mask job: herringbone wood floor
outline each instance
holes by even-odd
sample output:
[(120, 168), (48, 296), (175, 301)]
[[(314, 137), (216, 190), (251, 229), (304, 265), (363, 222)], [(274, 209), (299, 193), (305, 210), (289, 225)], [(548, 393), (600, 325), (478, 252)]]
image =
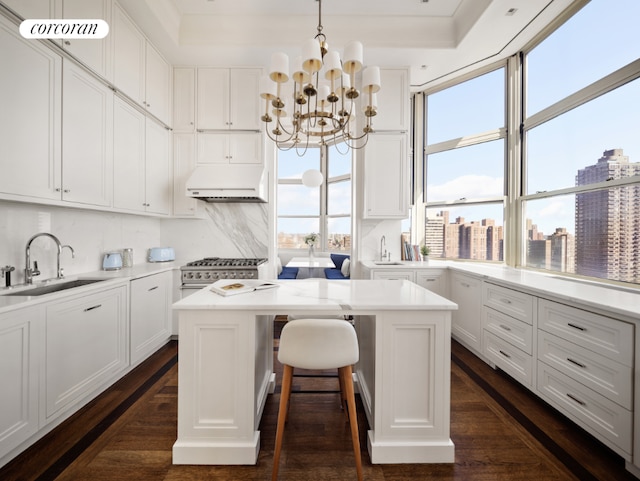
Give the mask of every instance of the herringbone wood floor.
[[(359, 421), (365, 480), (458, 480), (463, 481), (634, 480), (625, 470), (621, 459), (537, 399), (502, 373), (494, 371), (454, 341), (452, 371), (451, 436), (456, 446), (455, 464), (427, 465), (371, 465), (366, 448), (366, 422), (360, 408)], [(124, 379), (0, 471), (1, 480), (135, 480), (198, 481), (263, 480), (270, 479), (279, 393), (269, 397), (261, 424), (261, 448), (258, 463), (254, 466), (174, 466), (171, 462), (171, 447), (176, 438), (177, 390), (177, 366), (171, 362), (177, 351), (177, 344), (172, 342)], [(348, 425), (339, 407), (336, 377), (298, 377), (294, 382), (294, 390), (312, 392), (294, 394), (284, 440), (279, 479), (302, 481), (320, 480), (324, 481), (356, 479)]]

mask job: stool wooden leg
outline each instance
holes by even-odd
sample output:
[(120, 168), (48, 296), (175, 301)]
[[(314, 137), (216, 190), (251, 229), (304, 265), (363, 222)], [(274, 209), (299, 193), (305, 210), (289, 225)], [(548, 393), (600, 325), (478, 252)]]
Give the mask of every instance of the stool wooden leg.
[(293, 367), (288, 365), (284, 365), (278, 416), (275, 447), (274, 454), (272, 476), (272, 481), (276, 481), (278, 477), (279, 462), (283, 437), (288, 406), (292, 383), (293, 371)]
[(351, 366), (347, 366), (339, 369), (339, 376), (341, 377), (345, 392), (348, 408), (348, 415), (350, 424), (354, 453), (356, 462), (357, 476), (359, 481), (363, 480), (362, 466), (360, 448), (355, 399)]

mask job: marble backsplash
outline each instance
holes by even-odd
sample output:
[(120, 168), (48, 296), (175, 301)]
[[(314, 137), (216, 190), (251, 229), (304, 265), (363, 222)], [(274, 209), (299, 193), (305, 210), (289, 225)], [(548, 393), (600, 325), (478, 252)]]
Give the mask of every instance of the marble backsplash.
[[(13, 285), (24, 282), (25, 250), (27, 241), (37, 232), (48, 232), (58, 237), (61, 243), (73, 246), (75, 257), (71, 257), (69, 250), (64, 249), (60, 260), (66, 276), (81, 274), (101, 269), (103, 253), (128, 247), (133, 248), (135, 264), (145, 263), (149, 247), (168, 246), (174, 247), (177, 260), (186, 262), (208, 256), (231, 257), (268, 257), (268, 230), (267, 204), (249, 204), (233, 203), (207, 204), (203, 207), (205, 215), (203, 219), (170, 219), (23, 203), (0, 201), (0, 266), (12, 265), (16, 269), (12, 274)], [(31, 260), (37, 260), (41, 273), (36, 282), (56, 276), (56, 248), (50, 238), (42, 237), (33, 242), (31, 250)], [(0, 288), (5, 282), (0, 280)]]

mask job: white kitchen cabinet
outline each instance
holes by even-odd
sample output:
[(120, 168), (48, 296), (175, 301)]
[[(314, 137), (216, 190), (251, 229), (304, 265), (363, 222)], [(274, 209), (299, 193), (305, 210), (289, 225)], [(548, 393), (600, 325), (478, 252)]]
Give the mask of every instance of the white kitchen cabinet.
[(38, 431), (38, 369), (37, 326), (42, 312), (36, 308), (27, 308), (0, 315), (0, 384), (2, 388), (0, 394), (0, 459)]
[(114, 83), (116, 87), (138, 104), (144, 105), (145, 95), (145, 51), (146, 39), (116, 1), (113, 8), (113, 18), (110, 33), (113, 37), (114, 63)]
[(207, 67), (197, 69), (197, 128), (201, 130), (250, 130), (257, 131), (261, 130), (259, 86), (261, 69), (253, 68), (211, 68)]
[(448, 290), (447, 273), (445, 269), (416, 269), (415, 274), (415, 283), (443, 297), (448, 297)]
[(415, 273), (410, 270), (403, 270), (399, 269), (397, 270), (373, 270), (371, 274), (372, 279), (402, 280), (406, 280), (414, 282), (415, 278)]
[(167, 215), (171, 214), (173, 185), (172, 182), (172, 172), (170, 150), (171, 138), (169, 130), (147, 118), (145, 140), (146, 144), (145, 157), (145, 212)]
[(482, 306), (482, 280), (472, 276), (458, 272), (450, 272), (449, 282), (449, 299), (459, 305), (458, 309), (452, 312), (452, 337), (477, 354), (482, 353), (482, 320), (481, 316)]
[(173, 69), (173, 129), (177, 132), (195, 132), (195, 87), (196, 85), (195, 68), (183, 67)]
[(43, 370), (40, 379), (40, 423), (44, 425), (71, 409), (88, 400), (90, 396), (104, 388), (129, 366), (128, 347), (128, 300), (126, 287), (122, 286), (95, 293), (71, 296), (48, 304), (45, 309), (42, 350), (38, 353), (43, 361)]
[(56, 18), (55, 9), (55, 0), (2, 0), (3, 5), (4, 4), (24, 19), (37, 19)]
[(61, 74), (62, 62), (60, 57), (38, 41), (26, 41), (21, 37), (15, 24), (0, 16), (0, 63), (2, 70), (0, 77), (0, 140), (2, 151), (0, 158), (0, 193), (9, 194), (9, 198), (21, 200), (38, 199), (60, 199), (61, 178)]
[(145, 52), (145, 98), (144, 105), (148, 112), (167, 125), (170, 125), (170, 113), (171, 67), (151, 44), (147, 41)]
[[(112, 66), (111, 35), (107, 35), (104, 39), (64, 39), (62, 42), (63, 48), (88, 67), (99, 75), (108, 80), (112, 80)], [(62, 7), (63, 18), (68, 19), (102, 19), (110, 25), (113, 0), (63, 0)]]
[(135, 365), (145, 359), (168, 341), (171, 334), (170, 318), (172, 299), (172, 271), (165, 272), (137, 279), (131, 281), (130, 313), (131, 331), (130, 351), (131, 364)]
[[(401, 68), (394, 69), (388, 68), (380, 68), (381, 84), (381, 89), (377, 94), (378, 114), (372, 118), (372, 125), (375, 132), (389, 131), (404, 132), (408, 132), (410, 127), (410, 103), (409, 80), (409, 73), (407, 69)], [(362, 103), (366, 101), (366, 97), (363, 97)]]
[(405, 219), (409, 213), (408, 135), (400, 133), (377, 133), (369, 135), (369, 139), (364, 151), (364, 195), (363, 218), (368, 219)]
[(113, 92), (70, 61), (64, 60), (63, 77), (62, 188), (62, 199), (66, 201), (107, 207), (111, 205), (113, 177)]
[(222, 163), (247, 163), (258, 164), (262, 163), (262, 152), (263, 136), (259, 133), (241, 133), (225, 134), (206, 132), (198, 132), (197, 141), (197, 163), (201, 164)]
[(174, 164), (173, 181), (173, 214), (176, 216), (194, 216), (197, 212), (197, 200), (186, 195), (186, 182), (196, 166), (195, 143), (195, 134), (189, 133), (174, 133), (173, 138), (173, 160)]
[(153, 121), (146, 118), (144, 114), (131, 105), (116, 96), (114, 102), (114, 189), (113, 204), (115, 208), (127, 211), (170, 214), (172, 193), (170, 154), (170, 135), (166, 129)]
[(169, 109), (170, 101), (170, 78), (171, 72), (169, 64), (164, 60), (117, 3), (115, 3), (113, 13), (113, 41), (114, 45), (113, 82), (117, 89), (121, 91), (135, 102), (143, 107), (162, 122), (168, 125), (170, 121)]

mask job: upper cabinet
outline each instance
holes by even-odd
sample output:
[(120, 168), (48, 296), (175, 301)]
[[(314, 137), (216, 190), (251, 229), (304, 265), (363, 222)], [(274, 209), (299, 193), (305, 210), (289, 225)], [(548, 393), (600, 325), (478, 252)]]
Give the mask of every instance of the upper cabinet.
[(65, 58), (63, 74), (63, 105), (62, 162), (62, 200), (108, 207), (111, 206), (113, 173), (112, 174), (113, 91)]
[(117, 89), (121, 91), (165, 124), (169, 126), (170, 120), (169, 112), (170, 100), (170, 78), (171, 70), (169, 65), (146, 39), (142, 33), (117, 4), (114, 4), (112, 27), (113, 34), (114, 64), (113, 82)]
[(34, 19), (35, 18), (56, 18), (55, 11), (55, 0), (2, 0), (3, 3), (13, 11), (25, 19), (30, 18)]
[(62, 61), (60, 57), (40, 42), (23, 40), (14, 24), (0, 15), (0, 63), (2, 70), (0, 78), (0, 140), (3, 154), (0, 158), (0, 192), (13, 195), (18, 200), (27, 198), (36, 199), (60, 199), (60, 193), (55, 188), (60, 188), (61, 142), (61, 75)]
[(184, 132), (193, 132), (195, 129), (195, 87), (196, 83), (195, 68), (174, 68), (173, 89), (173, 127), (175, 131)]
[[(66, 39), (62, 40), (63, 48), (88, 67), (99, 75), (108, 80), (112, 80), (111, 45), (111, 35), (107, 35), (104, 39)], [(63, 18), (68, 19), (103, 19), (111, 26), (112, 0), (63, 0), (62, 7)]]
[(372, 120), (372, 123), (374, 131), (397, 131), (408, 132), (410, 127), (410, 101), (409, 82), (408, 77), (409, 73), (407, 69), (399, 68), (397, 69), (385, 68), (380, 69), (381, 83), (381, 90), (377, 93), (378, 113)]
[(197, 68), (197, 130), (252, 130), (257, 131), (261, 130), (259, 107), (260, 103), (259, 90), (259, 85), (261, 70), (253, 68), (236, 68), (232, 69), (220, 68)]

